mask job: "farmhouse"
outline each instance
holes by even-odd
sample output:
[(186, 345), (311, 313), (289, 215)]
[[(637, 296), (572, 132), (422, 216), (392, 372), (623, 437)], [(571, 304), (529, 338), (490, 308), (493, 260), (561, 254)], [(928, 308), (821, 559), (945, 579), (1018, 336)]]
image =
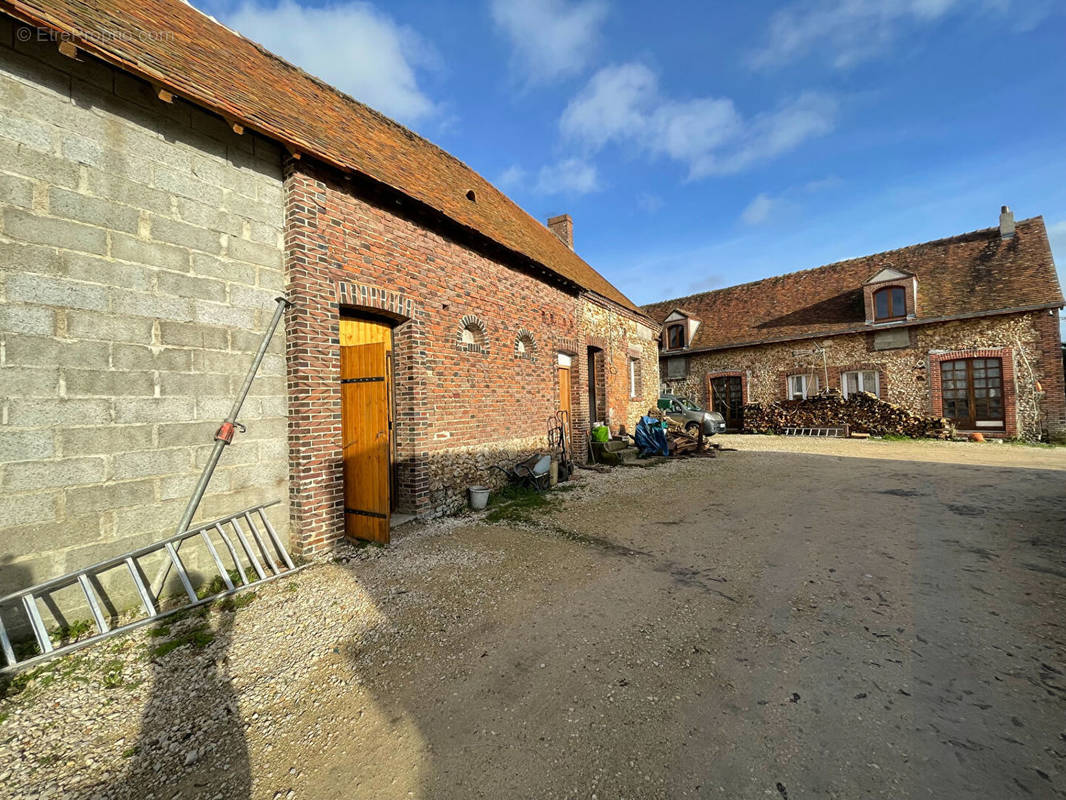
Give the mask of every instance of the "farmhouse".
[(673, 393), (699, 399), (722, 413), (731, 429), (742, 429), (744, 404), (803, 399), (830, 387), (844, 393), (867, 392), (916, 412), (949, 418), (960, 432), (977, 432), (996, 437), (1066, 437), (1066, 401), (1057, 310), (1064, 305), (1043, 220), (1039, 217), (1015, 223), (1012, 212), (1003, 206), (999, 226), (737, 286), (645, 306), (644, 310), (662, 325), (660, 358), (663, 383)]
[(493, 480), (487, 465), (546, 448), (548, 417), (567, 409), (579, 459), (591, 420), (630, 425), (658, 393), (657, 325), (573, 251), (573, 221), (564, 214), (542, 225), (460, 161), (403, 127), (281, 60), (178, 0), (14, 0), (0, 3), (0, 561), (0, 594), (157, 540), (174, 529), (280, 294), (293, 304), (269, 350), (240, 420), (248, 429), (227, 449), (198, 514), (206, 520), (275, 498), (272, 521), (294, 552), (314, 555), (344, 536), (388, 542), (391, 517), (445, 514), (464, 501), (466, 486)]

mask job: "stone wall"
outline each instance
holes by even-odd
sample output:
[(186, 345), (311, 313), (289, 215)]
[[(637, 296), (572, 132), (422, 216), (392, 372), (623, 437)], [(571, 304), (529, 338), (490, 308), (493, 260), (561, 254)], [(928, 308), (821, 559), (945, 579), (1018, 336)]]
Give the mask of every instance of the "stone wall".
[[(161, 103), (149, 86), (82, 55), (75, 61), (58, 54), (55, 44), (16, 41), (10, 22), (0, 19), (0, 499), (0, 594), (129, 550), (173, 532), (213, 441), (211, 436), (228, 410), (283, 286), (281, 248), (283, 212), (280, 151), (254, 135), (236, 136), (223, 121), (180, 101)], [(241, 418), (249, 431), (227, 450), (202, 507), (201, 520), (271, 499), (286, 499), (284, 332), (274, 341)], [(286, 533), (285, 507), (272, 510), (274, 527)]]
[[(599, 415), (614, 433), (623, 425), (632, 434), (639, 418), (656, 405), (659, 393), (658, 331), (640, 319), (619, 309), (587, 298), (583, 305), (583, 325), (588, 345), (602, 348), (602, 355), (597, 361), (598, 366), (602, 365), (603, 379), (601, 385), (606, 402)], [(631, 393), (629, 362), (632, 358), (639, 364), (636, 375), (637, 392)]]
[[(872, 334), (856, 334), (687, 355), (688, 371), (683, 379), (669, 380), (663, 367), (664, 384), (676, 393), (708, 404), (707, 376), (737, 371), (745, 378), (746, 403), (765, 403), (786, 398), (786, 379), (789, 374), (812, 373), (825, 377), (821, 355), (795, 355), (796, 351), (825, 347), (830, 387), (840, 388), (840, 376), (843, 371), (869, 369), (880, 373), (881, 398), (920, 414), (935, 414), (930, 388), (930, 354), (940, 352), (1007, 349), (1013, 357), (1013, 370), (1016, 377), (1015, 425), (1010, 426), (1019, 436), (1034, 438), (1044, 434), (1050, 426), (1053, 433), (1063, 406), (1055, 400), (1057, 387), (1062, 385), (1061, 361), (1055, 358), (1057, 330), (1046, 331), (1046, 311), (910, 327), (910, 347), (890, 350), (873, 351)], [(1036, 395), (1035, 382), (1042, 382), (1046, 397)]]

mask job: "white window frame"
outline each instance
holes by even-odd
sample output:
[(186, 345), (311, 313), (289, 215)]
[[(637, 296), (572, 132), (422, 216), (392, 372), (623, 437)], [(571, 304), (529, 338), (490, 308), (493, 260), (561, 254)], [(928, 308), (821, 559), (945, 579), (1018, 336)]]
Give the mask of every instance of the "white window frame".
[(637, 359), (630, 357), (629, 362), (630, 397), (633, 398), (638, 396), (636, 374), (636, 369)]
[[(806, 399), (820, 391), (820, 376), (807, 373), (805, 374), (795, 374), (789, 375), (787, 379), (788, 397), (789, 400)], [(794, 381), (798, 379), (800, 382), (800, 392), (797, 393), (794, 389)], [(814, 387), (812, 392), (811, 385), (811, 381), (812, 377)], [(799, 397), (795, 396), (798, 394), (802, 395)]]
[[(856, 375), (857, 377), (858, 392), (868, 392), (880, 398), (880, 378), (878, 370), (864, 369), (866, 370), (851, 370), (841, 373), (841, 387), (842, 393), (845, 398), (849, 396), (847, 379), (849, 375)], [(869, 375), (873, 374), (873, 389), (867, 388), (864, 375)]]

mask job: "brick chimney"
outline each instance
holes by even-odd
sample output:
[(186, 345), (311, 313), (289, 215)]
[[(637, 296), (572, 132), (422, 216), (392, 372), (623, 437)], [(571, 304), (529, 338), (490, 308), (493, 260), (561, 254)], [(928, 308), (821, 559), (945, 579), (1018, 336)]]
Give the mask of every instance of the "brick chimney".
[(558, 238), (572, 250), (574, 249), (573, 232), (573, 220), (569, 214), (563, 214), (547, 219), (547, 226)]
[(1001, 207), (999, 226), (1001, 238), (1005, 239), (1012, 238), (1015, 234), (1015, 222), (1013, 212), (1005, 205)]

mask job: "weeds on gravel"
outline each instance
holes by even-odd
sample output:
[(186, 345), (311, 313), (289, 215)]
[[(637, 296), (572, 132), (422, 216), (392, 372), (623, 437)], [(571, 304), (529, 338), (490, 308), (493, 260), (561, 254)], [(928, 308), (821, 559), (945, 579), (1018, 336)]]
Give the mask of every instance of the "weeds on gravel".
[(487, 522), (493, 523), (506, 522), (529, 523), (533, 513), (545, 510), (549, 503), (546, 493), (537, 491), (526, 486), (507, 485), (493, 495), (490, 499), (490, 505), (491, 509), (485, 518)]
[(87, 619), (82, 619), (73, 621), (66, 625), (62, 625), (55, 628), (50, 632), (51, 638), (54, 642), (65, 644), (78, 639), (85, 634), (93, 631), (93, 623)]
[(68, 658), (56, 659), (45, 663), (35, 668), (20, 672), (0, 683), (0, 699), (12, 697), (30, 689), (37, 690), (44, 689), (63, 678), (70, 678), (84, 682), (88, 679), (79, 673), (85, 662), (84, 656), (72, 656)]
[(229, 612), (234, 612), (239, 609), (246, 607), (256, 599), (257, 595), (255, 591), (246, 591), (221, 599), (216, 605), (219, 610)]
[(202, 649), (214, 640), (214, 633), (208, 626), (204, 625), (192, 629), (160, 644), (150, 649), (150, 655), (154, 658), (161, 658), (179, 647), (190, 645), (197, 649)]

